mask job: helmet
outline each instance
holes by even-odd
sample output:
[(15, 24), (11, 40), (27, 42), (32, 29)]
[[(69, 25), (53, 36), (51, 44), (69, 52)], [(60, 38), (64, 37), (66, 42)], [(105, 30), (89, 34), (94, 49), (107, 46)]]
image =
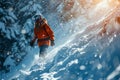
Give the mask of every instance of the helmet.
[(40, 15), (35, 15), (34, 18), (35, 21), (39, 19), (42, 19), (42, 16)]

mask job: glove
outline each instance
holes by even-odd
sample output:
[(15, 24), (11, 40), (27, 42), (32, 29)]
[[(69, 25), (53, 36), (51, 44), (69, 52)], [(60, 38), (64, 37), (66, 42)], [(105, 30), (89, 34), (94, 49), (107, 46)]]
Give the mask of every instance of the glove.
[(31, 48), (32, 46), (33, 48), (34, 43), (32, 40), (30, 43)]
[(51, 46), (54, 46), (55, 45), (54, 40), (51, 40)]

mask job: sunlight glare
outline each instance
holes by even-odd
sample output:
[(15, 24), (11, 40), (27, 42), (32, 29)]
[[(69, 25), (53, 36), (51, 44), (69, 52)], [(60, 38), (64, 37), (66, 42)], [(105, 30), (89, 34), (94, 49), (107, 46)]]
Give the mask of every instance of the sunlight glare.
[(108, 0), (102, 0), (97, 6), (96, 8), (108, 8), (109, 7), (108, 2)]

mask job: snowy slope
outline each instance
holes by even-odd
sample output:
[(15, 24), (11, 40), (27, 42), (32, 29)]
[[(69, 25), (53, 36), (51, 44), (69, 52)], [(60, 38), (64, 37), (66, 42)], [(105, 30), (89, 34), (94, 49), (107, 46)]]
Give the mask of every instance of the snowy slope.
[[(55, 17), (59, 15), (59, 11), (64, 7), (63, 3), (58, 2), (57, 10), (58, 12), (54, 13), (47, 13), (43, 15), (48, 19), (49, 23), (52, 27), (55, 32), (56, 40), (56, 46), (52, 48), (49, 49), (49, 52), (45, 57), (41, 56), (39, 60), (38, 55), (38, 49), (36, 46), (34, 49), (30, 48), (27, 49), (29, 53), (19, 65), (14, 68), (11, 69), (11, 72), (7, 73), (8, 74), (3, 74), (1, 79), (10, 80), (14, 79), (27, 80), (107, 80), (105, 79), (112, 80), (119, 80), (120, 78), (120, 53), (119, 55), (120, 49), (119, 43), (120, 41), (120, 28), (118, 28), (120, 25), (118, 22), (116, 25), (115, 19), (117, 15), (118, 17), (120, 12), (120, 8), (118, 7), (109, 8), (109, 7), (105, 9), (104, 16), (102, 13), (97, 15), (94, 14), (98, 13), (97, 10), (101, 10), (99, 6), (90, 11), (92, 9), (83, 10), (83, 12), (87, 12), (88, 14), (86, 19), (86, 15), (81, 14), (77, 17), (73, 17), (68, 20), (68, 21), (59, 23), (59, 17)], [(100, 34), (104, 25), (105, 25), (105, 21), (109, 21), (106, 28), (107, 32), (105, 34), (101, 35)], [(74, 11), (78, 4), (77, 3), (78, 0), (76, 0), (72, 8), (68, 13)], [(66, 14), (62, 13), (60, 14), (64, 14), (64, 17), (66, 17)], [(54, 26), (53, 24), (55, 20), (56, 24)], [(117, 25), (118, 26), (117, 28), (113, 27)], [(51, 1), (51, 5), (53, 4)]]
[[(91, 25), (88, 26), (87, 29), (83, 31), (83, 33), (79, 32), (70, 38), (71, 41), (65, 46), (61, 49), (60, 49), (54, 58), (53, 62), (49, 63), (51, 64), (44, 65), (47, 66), (45, 70), (40, 70), (34, 71), (28, 75), (25, 79), (27, 80), (28, 79), (47, 80), (86, 80), (90, 79), (97, 80), (97, 79), (100, 80), (108, 79), (118, 80), (120, 76), (119, 75), (119, 69), (120, 54), (119, 56), (120, 47), (118, 44), (120, 40), (120, 34), (118, 34), (118, 32), (114, 30), (114, 31), (115, 32), (110, 35), (99, 36), (98, 34), (101, 29), (101, 26), (104, 25), (104, 20), (109, 20), (116, 17), (117, 16), (115, 15), (119, 13), (115, 10), (119, 10), (115, 8), (112, 12), (110, 11), (109, 15), (104, 17), (100, 20)], [(115, 23), (113, 20), (111, 23)], [(114, 11), (117, 12), (115, 13), (114, 13)], [(120, 31), (119, 28), (118, 31)], [(87, 31), (90, 30), (92, 31)]]
[[(24, 76), (28, 76), (24, 79), (26, 80), (30, 79), (45, 80), (43, 79), (53, 80), (74, 80), (81, 80), (94, 79), (92, 80), (101, 79), (103, 80), (106, 79), (110, 80), (108, 79), (118, 80), (120, 76), (119, 75), (119, 66), (120, 56), (119, 54), (120, 46), (116, 44), (118, 44), (120, 40), (120, 34), (116, 35), (106, 36), (104, 37), (99, 39), (95, 37), (88, 35), (91, 37), (87, 38), (84, 36), (78, 39), (79, 38), (74, 38), (74, 40), (66, 45), (66, 46), (59, 50), (57, 54), (54, 58), (53, 62), (49, 63), (46, 63), (48, 64), (44, 66), (47, 67), (43, 70), (40, 69), (36, 70), (36, 69), (26, 72), (27, 73), (31, 72), (29, 73), (31, 74), (24, 74)], [(20, 77), (21, 79), (23, 78), (21, 77)]]
[[(31, 79), (42, 80), (48, 79), (49, 80), (80, 80), (78, 79), (82, 80), (93, 79), (93, 80), (100, 79), (104, 80), (105, 79), (111, 79), (115, 80), (119, 79), (119, 64), (120, 56), (119, 54), (120, 46), (116, 44), (118, 44), (120, 40), (120, 38), (119, 40), (120, 34), (114, 33), (110, 35), (98, 36), (99, 30), (96, 29), (101, 29), (101, 26), (98, 25), (104, 25), (102, 21), (101, 20), (93, 24), (88, 26), (92, 26), (94, 27), (90, 28), (92, 30), (88, 32), (89, 28), (83, 31), (74, 35), (69, 39), (70, 41), (66, 43), (63, 48), (59, 48), (57, 53), (55, 52), (48, 53), (51, 55), (52, 53), (56, 56), (55, 57), (52, 55), (52, 58), (48, 58), (48, 57), (44, 60), (46, 63), (44, 64), (45, 68), (43, 69), (39, 68), (28, 71), (24, 71), (23, 73), (24, 75), (20, 76), (19, 78), (25, 80)], [(105, 17), (103, 20), (109, 19), (114, 18), (113, 14), (110, 18), (109, 17)], [(45, 60), (49, 60), (49, 61), (54, 57), (53, 62), (48, 62)], [(44, 62), (40, 61), (42, 62), (38, 62), (39, 67), (41, 67), (41, 65), (39, 65), (39, 63)], [(91, 32), (94, 31), (97, 30), (96, 32)], [(57, 51), (55, 50), (53, 49), (53, 51)], [(25, 77), (23, 78), (22, 76), (23, 76)], [(117, 32), (116, 30), (115, 32)], [(96, 26), (93, 26), (94, 25)], [(114, 62), (115, 61), (117, 62)]]

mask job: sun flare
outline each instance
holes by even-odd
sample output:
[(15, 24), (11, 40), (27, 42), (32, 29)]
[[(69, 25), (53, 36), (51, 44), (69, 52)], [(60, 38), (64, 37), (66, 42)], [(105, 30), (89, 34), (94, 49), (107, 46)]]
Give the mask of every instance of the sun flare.
[(109, 7), (108, 2), (108, 0), (103, 0), (95, 7), (98, 8), (108, 8)]

